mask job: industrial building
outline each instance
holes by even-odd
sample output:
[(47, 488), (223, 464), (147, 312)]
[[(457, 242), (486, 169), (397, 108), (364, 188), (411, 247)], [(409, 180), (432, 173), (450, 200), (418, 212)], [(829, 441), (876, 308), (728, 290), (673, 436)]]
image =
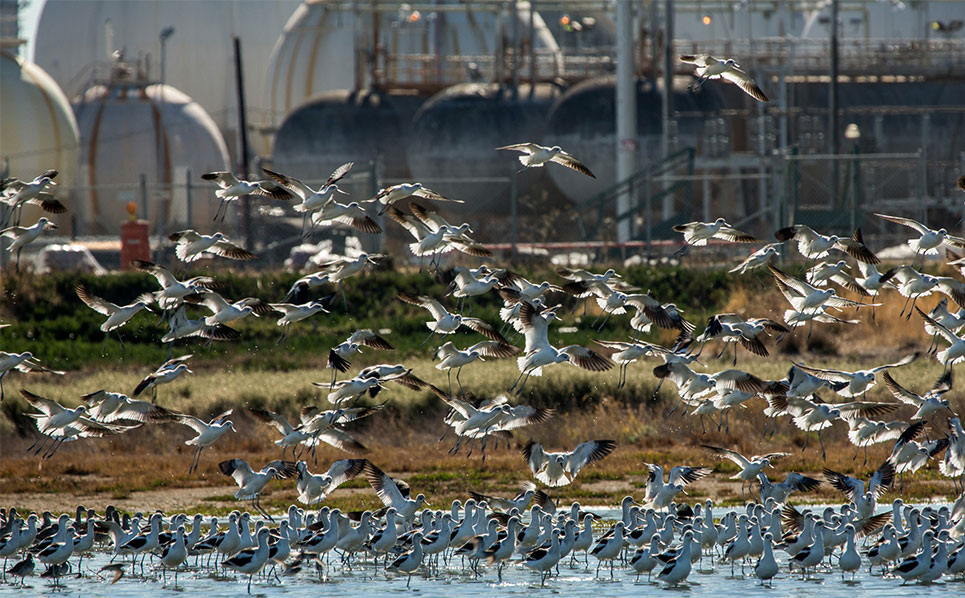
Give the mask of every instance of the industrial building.
[[(282, 204), (254, 200), (248, 209), (231, 210), (223, 225), (211, 222), (217, 203), (201, 172), (229, 169), (259, 177), (261, 164), (316, 184), (344, 161), (356, 164), (344, 187), (359, 202), (388, 184), (412, 180), (467, 201), (446, 213), (478, 223), (479, 240), (507, 244), (566, 242), (593, 248), (608, 244), (654, 252), (676, 222), (720, 216), (760, 236), (795, 221), (841, 233), (863, 225), (866, 237), (887, 242), (894, 229), (866, 216), (875, 210), (931, 221), (958, 221), (965, 213), (955, 180), (965, 167), (965, 27), (965, 1), (783, 0), (730, 2), (686, 0), (424, 0), (420, 2), (297, 0), (45, 0), (33, 32), (17, 27), (19, 0), (2, 0), (2, 78), (0, 174), (29, 180), (48, 167), (60, 170), (58, 193), (70, 210), (55, 219), (70, 236), (80, 239), (115, 237), (130, 201), (150, 223), (153, 239), (188, 226), (206, 232), (219, 228), (279, 263), (300, 240), (300, 218)], [(758, 103), (732, 85), (712, 80), (693, 91), (692, 66), (677, 61), (678, 54), (704, 52), (737, 60), (759, 83), (771, 101)], [(596, 180), (556, 167), (517, 173), (518, 162), (493, 148), (522, 140), (562, 146), (592, 167)], [(617, 131), (621, 75), (633, 97), (630, 133)], [(631, 61), (617, 61), (619, 40), (627, 38)], [(30, 38), (33, 62), (20, 54), (20, 38)]]

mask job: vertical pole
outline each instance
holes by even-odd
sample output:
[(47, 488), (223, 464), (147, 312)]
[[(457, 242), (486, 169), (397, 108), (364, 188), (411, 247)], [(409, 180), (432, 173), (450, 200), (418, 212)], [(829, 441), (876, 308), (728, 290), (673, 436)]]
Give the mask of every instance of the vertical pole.
[(186, 228), (190, 228), (192, 221), (192, 199), (191, 171), (189, 167), (185, 172), (185, 189), (186, 211)]
[[(673, 0), (665, 0), (664, 62), (663, 67), (664, 88), (662, 122), (663, 126), (663, 159), (666, 160), (672, 154), (672, 137), (674, 126), (672, 115), (674, 110), (673, 91), (674, 69), (674, 48), (673, 44), (674, 30), (674, 12)], [(672, 217), (674, 209), (674, 197), (668, 190), (669, 184), (664, 175), (661, 175), (662, 183), (661, 187), (664, 193), (662, 204), (662, 218), (666, 220)], [(666, 169), (665, 174), (670, 173)]]
[(514, 0), (512, 6), (512, 24), (511, 33), (513, 38), (512, 85), (512, 98), (514, 102), (518, 101), (519, 87), (520, 78), (519, 67), (520, 35), (519, 19), (518, 4), (518, 0)]
[[(617, 0), (617, 60), (616, 107), (617, 154), (616, 177), (618, 183), (622, 183), (631, 177), (635, 169), (637, 158), (636, 94), (633, 41), (632, 0)], [(625, 217), (631, 209), (631, 198), (629, 189), (620, 192), (617, 198), (616, 206), (617, 228), (617, 242), (622, 243), (629, 241), (632, 234), (631, 219)]]
[(645, 200), (645, 229), (646, 253), (648, 260), (652, 258), (652, 205), (653, 183), (650, 170), (648, 168), (645, 180), (646, 191)]
[(536, 11), (536, 0), (530, 0), (529, 5), (529, 17), (528, 21), (529, 35), (530, 84), (529, 97), (532, 101), (535, 96), (536, 79), (537, 75), (536, 62), (536, 53), (535, 49), (536, 45), (535, 17)]
[(650, 8), (649, 12), (650, 56), (650, 78), (655, 84), (658, 76), (659, 49), (658, 38), (658, 29), (659, 9), (657, 0), (649, 0), (649, 4)]
[[(239, 147), (237, 173), (240, 178), (244, 179), (248, 178), (249, 154), (245, 100), (243, 81), (243, 75), (240, 37), (233, 36), (234, 59), (238, 112)], [(250, 249), (254, 247), (253, 240), (254, 230), (251, 221), (251, 203), (250, 196), (245, 196), (242, 201), (242, 228), (246, 246)]]
[(928, 221), (927, 217), (928, 211), (928, 207), (926, 204), (926, 191), (925, 187), (926, 173), (925, 156), (923, 148), (919, 148), (917, 154), (918, 176), (918, 201), (920, 208), (920, 221), (927, 225)]
[[(379, 157), (374, 160), (370, 161), (369, 166), (370, 166), (368, 175), (369, 181), (369, 197), (375, 197), (378, 193), (381, 187), (381, 183), (379, 175)], [(377, 235), (378, 240), (376, 243), (377, 251), (381, 252), (384, 246), (385, 238), (386, 235)], [(384, 229), (385, 219), (384, 215), (375, 217), (376, 222)]]
[[(829, 143), (829, 152), (833, 157), (839, 153), (838, 95), (838, 73), (839, 69), (838, 36), (839, 0), (831, 0), (830, 52), (831, 66), (830, 72), (828, 137)], [(839, 181), (839, 165), (837, 160), (832, 157), (832, 196), (834, 205), (838, 205)]]
[(673, 79), (674, 75), (673, 46), (674, 25), (673, 14), (673, 0), (665, 0), (664, 56), (663, 72), (664, 82), (664, 92), (662, 117), (663, 123), (663, 157), (667, 158), (671, 152), (671, 117), (673, 110)]
[(149, 220), (147, 189), (147, 177), (145, 173), (141, 173), (139, 177), (139, 191), (141, 207), (141, 212), (145, 220)]
[(517, 176), (513, 175), (510, 179), (511, 223), (511, 257), (514, 262), (517, 257), (518, 231), (518, 195)]
[(859, 173), (861, 163), (858, 158), (859, 150), (859, 145), (856, 141), (853, 148), (852, 168), (851, 195), (849, 203), (850, 213), (850, 226), (849, 230), (853, 231), (856, 227), (856, 211), (858, 204), (858, 198), (860, 178)]
[(710, 175), (708, 172), (704, 172), (702, 176), (702, 192), (703, 196), (702, 205), (702, 220), (706, 222), (711, 220), (710, 213), (711, 192)]
[(922, 182), (923, 186), (924, 196), (928, 198), (928, 172), (927, 168), (928, 160), (928, 146), (930, 135), (930, 114), (926, 112), (922, 113), (921, 132), (921, 144), (923, 171), (923, 178)]

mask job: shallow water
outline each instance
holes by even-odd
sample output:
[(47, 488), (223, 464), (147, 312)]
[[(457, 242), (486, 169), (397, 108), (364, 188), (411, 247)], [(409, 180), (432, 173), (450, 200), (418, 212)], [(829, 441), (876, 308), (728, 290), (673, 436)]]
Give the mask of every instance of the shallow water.
[[(265, 597), (370, 596), (412, 595), (445, 598), (456, 596), (509, 596), (565, 594), (569, 598), (591, 598), (635, 596), (659, 592), (663, 595), (712, 596), (722, 598), (736, 598), (749, 595), (768, 596), (875, 598), (900, 595), (945, 597), (965, 594), (965, 578), (942, 579), (932, 584), (901, 584), (900, 578), (882, 577), (878, 569), (870, 576), (866, 564), (852, 582), (850, 574), (843, 581), (840, 571), (824, 568), (804, 579), (800, 572), (788, 573), (786, 564), (772, 581), (773, 587), (763, 587), (753, 573), (752, 563), (742, 576), (739, 565), (732, 576), (730, 565), (713, 565), (708, 557), (695, 566), (686, 583), (676, 588), (668, 588), (655, 581), (648, 583), (644, 575), (638, 582), (631, 568), (617, 566), (611, 581), (608, 568), (601, 568), (599, 578), (595, 577), (597, 560), (589, 556), (589, 567), (581, 562), (571, 566), (569, 557), (560, 565), (560, 575), (552, 575), (541, 588), (539, 575), (514, 561), (503, 568), (503, 582), (498, 584), (495, 567), (480, 566), (481, 575), (476, 579), (455, 557), (448, 567), (429, 577), (424, 573), (412, 576), (411, 587), (406, 589), (406, 576), (387, 576), (383, 568), (369, 562), (344, 569), (337, 556), (332, 555), (329, 574), (320, 576), (313, 565), (307, 565), (295, 576), (281, 578), (281, 582), (256, 577), (252, 585), (252, 595)], [(34, 576), (27, 578), (27, 587), (21, 590), (9, 585), (0, 586), (0, 596), (116, 597), (143, 598), (148, 591), (151, 597), (192, 595), (223, 596), (246, 596), (247, 577), (231, 573), (226, 577), (214, 576), (209, 568), (199, 572), (194, 566), (194, 557), (189, 558), (190, 568), (179, 573), (178, 590), (174, 589), (173, 574), (168, 574), (166, 586), (162, 584), (160, 573), (155, 574), (149, 558), (145, 567), (145, 577), (132, 576), (129, 561), (123, 578), (113, 585), (109, 583), (112, 574), (98, 574), (99, 569), (110, 561), (110, 554), (99, 553), (83, 562), (84, 577), (69, 575), (62, 579), (62, 587), (52, 588), (51, 581)], [(780, 563), (786, 563), (786, 555), (776, 550), (775, 555)], [(595, 511), (605, 515), (618, 515), (618, 511)], [(44, 566), (37, 564), (38, 574)]]
[[(284, 596), (303, 597), (328, 596), (394, 596), (408, 594), (430, 597), (474, 596), (478, 597), (564, 594), (569, 597), (634, 596), (655, 592), (680, 593), (693, 596), (717, 596), (724, 598), (752, 595), (765, 596), (826, 596), (869, 597), (895, 596), (901, 593), (917, 596), (950, 596), (965, 593), (965, 581), (943, 579), (929, 585), (913, 584), (901, 586), (900, 579), (869, 576), (865, 567), (858, 575), (855, 582), (843, 581), (839, 572), (820, 572), (803, 581), (801, 574), (788, 575), (786, 566), (773, 581), (773, 588), (762, 587), (749, 566), (742, 577), (739, 566), (732, 577), (729, 565), (712, 568), (707, 558), (702, 566), (697, 565), (686, 583), (677, 588), (666, 588), (657, 583), (647, 583), (645, 575), (638, 583), (629, 571), (617, 569), (611, 582), (608, 571), (601, 570), (599, 579), (594, 579), (595, 559), (590, 557), (592, 567), (561, 565), (560, 575), (549, 578), (542, 589), (539, 584), (539, 575), (520, 565), (507, 565), (503, 571), (503, 584), (497, 584), (495, 571), (481, 566), (482, 576), (476, 579), (455, 569), (432, 577), (413, 576), (408, 590), (405, 576), (386, 578), (385, 574), (370, 564), (347, 572), (335, 565), (331, 577), (322, 582), (312, 570), (306, 569), (294, 577), (283, 577), (281, 583), (256, 579), (252, 586), (252, 596)], [(109, 561), (109, 555), (97, 555), (90, 564), (85, 558), (84, 568), (86, 577), (69, 576), (62, 579), (63, 587), (53, 588), (49, 579), (28, 578), (28, 587), (22, 590), (0, 585), (0, 594), (24, 596), (142, 597), (148, 591), (152, 597), (185, 595), (229, 596), (246, 595), (247, 576), (231, 576), (215, 579), (208, 571), (182, 570), (178, 577), (178, 590), (173, 589), (173, 575), (168, 575), (168, 585), (163, 587), (159, 575), (155, 578), (146, 566), (146, 578), (131, 577), (129, 565), (126, 575), (114, 585), (96, 576), (96, 570)]]

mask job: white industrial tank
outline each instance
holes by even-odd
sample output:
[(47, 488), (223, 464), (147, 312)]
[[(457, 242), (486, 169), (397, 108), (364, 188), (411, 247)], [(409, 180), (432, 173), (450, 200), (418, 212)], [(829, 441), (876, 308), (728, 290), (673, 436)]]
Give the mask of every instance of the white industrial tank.
[(286, 21), (300, 2), (293, 0), (47, 0), (39, 20), (34, 43), (35, 61), (52, 76), (70, 97), (80, 94), (98, 74), (101, 78), (110, 70), (110, 56), (117, 49), (132, 60), (148, 57), (148, 73), (153, 80), (160, 80), (162, 58), (160, 33), (172, 26), (174, 31), (165, 42), (165, 82), (187, 93), (209, 113), (233, 147), (237, 133), (237, 105), (232, 36), (240, 37), (244, 67), (243, 76), (246, 93), (246, 110), (249, 124), (256, 126), (264, 120), (263, 92), (270, 52)]
[[(38, 66), (17, 55), (15, 46), (0, 48), (0, 117), (2, 121), (0, 128), (0, 176), (10, 176), (29, 181), (51, 167), (60, 171), (56, 181), (59, 185), (58, 197), (68, 208), (68, 213), (59, 216), (45, 215), (53, 220), (69, 234), (70, 217), (82, 209), (67, 191), (74, 185), (76, 177), (78, 146), (78, 128), (68, 100), (54, 80)], [(27, 207), (22, 214), (21, 223), (32, 224), (42, 214), (39, 208)]]
[[(273, 49), (265, 89), (269, 121), (277, 126), (294, 108), (326, 91), (367, 89), (372, 87), (401, 88), (433, 92), (453, 84), (510, 78), (510, 58), (497, 64), (496, 56), (506, 57), (516, 38), (520, 41), (520, 61), (529, 60), (529, 2), (517, 2), (514, 16), (511, 3), (475, 5), (456, 0), (440, 0), (429, 10), (414, 10), (409, 3), (387, 4), (353, 3), (307, 0), (292, 15)], [(538, 14), (533, 14), (538, 79), (545, 80), (560, 74), (562, 59), (556, 41)], [(520, 74), (524, 81), (530, 75), (527, 67)]]
[[(80, 132), (80, 185), (87, 188), (86, 196), (89, 218), (79, 230), (93, 234), (112, 234), (119, 231), (120, 223), (128, 217), (126, 207), (132, 201), (138, 205), (139, 215), (151, 221), (152, 232), (163, 233), (186, 225), (206, 232), (213, 228), (212, 220), (217, 204), (212, 191), (203, 186), (187, 191), (188, 174), (192, 182), (200, 183), (200, 175), (204, 172), (227, 169), (229, 165), (227, 148), (213, 120), (199, 104), (173, 86), (150, 83), (123, 65), (118, 65), (109, 82), (92, 86), (75, 102), (75, 111)], [(146, 184), (141, 188), (141, 174)], [(147, 214), (141, 207), (147, 203)]]

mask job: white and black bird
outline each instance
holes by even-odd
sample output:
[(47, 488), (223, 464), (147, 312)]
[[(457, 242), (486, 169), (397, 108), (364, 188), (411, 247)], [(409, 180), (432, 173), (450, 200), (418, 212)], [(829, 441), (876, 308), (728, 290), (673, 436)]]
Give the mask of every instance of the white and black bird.
[(427, 188), (420, 183), (402, 183), (381, 189), (371, 201), (381, 205), (378, 214), (381, 215), (385, 213), (387, 209), (397, 202), (410, 197), (417, 197), (434, 201), (440, 201), (458, 203), (464, 203), (463, 200), (448, 198)]
[[(385, 506), (395, 509), (397, 515), (410, 525), (414, 519), (416, 512), (427, 502), (424, 494), (418, 494), (415, 499), (409, 498), (407, 485), (405, 495), (400, 489), (399, 485), (379, 468), (367, 461), (362, 471), (378, 496)], [(394, 525), (394, 521), (389, 521), (389, 525)]]
[(590, 371), (607, 371), (613, 367), (613, 362), (587, 347), (574, 344), (558, 348), (551, 345), (548, 339), (548, 327), (551, 320), (557, 317), (554, 309), (539, 310), (530, 303), (521, 303), (519, 312), (520, 323), (524, 331), (525, 344), (524, 353), (517, 357), (517, 366), (521, 373), (510, 389), (516, 389), (516, 395), (521, 393), (529, 376), (541, 376), (544, 367), (560, 363), (566, 363)]
[(656, 464), (644, 463), (650, 473), (648, 478), (645, 497), (646, 501), (658, 509), (664, 509), (668, 508), (676, 495), (683, 491), (686, 486), (710, 474), (712, 469), (705, 467), (678, 466), (671, 468), (667, 483), (663, 482), (663, 467)]
[(385, 256), (381, 254), (371, 254), (363, 252), (354, 258), (344, 257), (338, 257), (319, 265), (319, 271), (302, 277), (295, 281), (284, 298), (285, 301), (292, 301), (298, 296), (302, 302), (307, 299), (306, 293), (311, 290), (327, 284), (336, 284), (336, 290), (341, 289), (342, 284), (346, 279), (359, 273), (367, 266), (375, 266), (380, 264)]
[(780, 242), (791, 241), (796, 242), (800, 253), (807, 261), (828, 256), (830, 249), (836, 249), (845, 253), (859, 262), (870, 264), (877, 264), (881, 261), (864, 243), (860, 229), (856, 229), (851, 238), (841, 238), (836, 235), (822, 235), (806, 225), (798, 224), (778, 230), (774, 235)]
[(541, 444), (529, 441), (523, 449), (522, 453), (529, 467), (536, 479), (550, 487), (558, 487), (570, 484), (582, 468), (606, 457), (616, 448), (616, 442), (612, 440), (594, 440), (581, 443), (571, 451), (565, 452), (548, 452), (544, 450)]
[(347, 372), (352, 363), (347, 359), (357, 353), (361, 353), (362, 346), (383, 350), (395, 350), (394, 346), (380, 334), (369, 329), (361, 329), (355, 331), (343, 342), (330, 349), (326, 366), (333, 369), (332, 385), (334, 384), (337, 372)]
[(138, 383), (131, 396), (136, 397), (145, 391), (151, 389), (154, 393), (154, 399), (156, 402), (157, 388), (159, 385), (171, 383), (183, 374), (188, 373), (193, 373), (188, 366), (187, 361), (194, 355), (188, 354), (167, 360), (153, 372), (149, 374)]
[(918, 256), (937, 255), (939, 247), (943, 245), (953, 246), (957, 248), (965, 248), (965, 237), (950, 235), (946, 228), (932, 229), (913, 219), (876, 213), (878, 217), (910, 228), (917, 232), (919, 236), (908, 241), (908, 245), (914, 249), (916, 260)]
[(296, 488), (298, 492), (298, 500), (307, 505), (316, 505), (322, 501), (341, 484), (353, 479), (363, 472), (366, 463), (366, 459), (342, 459), (334, 462), (324, 474), (318, 475), (309, 472), (306, 461), (297, 461), (296, 466), (297, 471)]
[(683, 234), (686, 245), (705, 246), (711, 238), (738, 243), (751, 243), (760, 242), (758, 239), (729, 225), (724, 218), (718, 218), (713, 222), (692, 222), (673, 226), (673, 230)]
[(34, 241), (45, 231), (58, 229), (56, 225), (45, 217), (41, 217), (34, 225), (27, 227), (15, 226), (0, 230), (0, 237), (5, 237), (13, 240), (6, 250), (17, 253), (16, 267), (18, 272), (20, 257), (23, 248)]
[(196, 437), (185, 441), (185, 445), (197, 447), (188, 474), (193, 473), (198, 467), (201, 452), (220, 438), (229, 430), (236, 431), (233, 422), (228, 419), (233, 410), (229, 409), (206, 422), (197, 417), (186, 414), (174, 413), (158, 418), (158, 421), (179, 423), (188, 427), (195, 431)]
[(773, 467), (772, 462), (780, 459), (789, 456), (789, 453), (780, 452), (761, 455), (755, 455), (749, 458), (744, 456), (738, 452), (730, 449), (710, 445), (702, 444), (701, 446), (707, 449), (716, 455), (720, 457), (728, 459), (735, 463), (741, 470), (730, 478), (742, 480), (742, 494), (746, 483), (752, 481), (757, 478), (759, 474), (763, 472), (766, 467)]
[(188, 229), (172, 233), (168, 238), (176, 244), (175, 251), (176, 256), (183, 262), (190, 263), (197, 261), (207, 254), (212, 254), (222, 257), (235, 260), (255, 260), (257, 256), (243, 248), (239, 245), (227, 239), (223, 233), (217, 232), (212, 235), (204, 235), (192, 229)]
[(521, 152), (519, 159), (524, 168), (541, 167), (550, 162), (564, 166), (592, 178), (596, 178), (587, 166), (565, 151), (559, 146), (548, 147), (529, 142), (509, 145), (496, 148), (498, 150), (516, 151)]
[(335, 169), (322, 185), (318, 189), (314, 189), (296, 178), (262, 167), (263, 172), (292, 195), (298, 198), (302, 201), (292, 207), (295, 211), (304, 215), (303, 224), (303, 230), (308, 217), (321, 210), (325, 207), (335, 202), (336, 193), (346, 194), (338, 188), (337, 183), (346, 176), (353, 166), (353, 161), (342, 165)]
[(692, 91), (698, 88), (707, 80), (723, 78), (725, 80), (735, 84), (751, 97), (761, 102), (768, 102), (768, 98), (756, 83), (753, 78), (740, 68), (733, 58), (719, 59), (707, 54), (698, 54), (694, 55), (680, 55), (681, 62), (695, 65), (697, 79), (691, 86)]
[(850, 398), (865, 394), (875, 385), (877, 373), (910, 364), (919, 357), (919, 353), (912, 353), (892, 363), (884, 364), (863, 370), (851, 371), (811, 367), (797, 362), (792, 362), (796, 367), (805, 372), (820, 379), (835, 383), (835, 392), (844, 397)]
[(225, 475), (232, 477), (240, 488), (233, 496), (239, 500), (251, 500), (252, 507), (264, 515), (270, 520), (274, 521), (272, 517), (261, 507), (260, 502), (261, 493), (265, 487), (272, 479), (279, 478), (283, 479), (293, 477), (297, 472), (296, 464), (291, 461), (278, 460), (270, 462), (257, 473), (253, 470), (246, 460), (236, 458), (223, 461), (218, 464), (219, 470)]
[(869, 517), (874, 514), (877, 499), (881, 497), (893, 484), (896, 471), (893, 464), (889, 461), (885, 461), (871, 476), (866, 486), (865, 482), (857, 478), (837, 472), (828, 468), (824, 468), (823, 474), (827, 482), (834, 488), (844, 493), (855, 506), (859, 518)]
[(183, 281), (179, 280), (167, 269), (151, 262), (136, 259), (131, 261), (131, 265), (134, 269), (151, 274), (157, 281), (161, 289), (152, 293), (154, 300), (165, 311), (175, 308), (181, 305), (186, 297), (222, 286), (211, 277), (205, 276), (197, 276)]
[(289, 201), (293, 196), (286, 189), (270, 181), (251, 181), (239, 179), (229, 171), (217, 171), (202, 174), (201, 179), (214, 182), (219, 187), (215, 192), (215, 196), (220, 200), (218, 208), (212, 220), (217, 220), (220, 213), (222, 222), (227, 212), (228, 204), (248, 195), (266, 196), (276, 200)]
[(74, 289), (78, 297), (89, 307), (98, 313), (109, 317), (100, 325), (100, 330), (108, 333), (123, 326), (138, 313), (143, 310), (152, 311), (148, 304), (154, 300), (148, 295), (142, 295), (133, 303), (121, 306), (108, 301), (100, 297), (90, 294), (82, 284), (77, 284)]
[(30, 373), (51, 373), (57, 375), (65, 375), (65, 372), (47, 368), (40, 364), (31, 352), (11, 353), (0, 351), (0, 402), (2, 402), (4, 394), (3, 387), (3, 381), (5, 377), (13, 372)]
[(251, 592), (251, 583), (255, 574), (258, 574), (268, 561), (269, 551), (268, 538), (271, 531), (267, 528), (262, 528), (257, 535), (257, 546), (239, 551), (230, 558), (222, 562), (224, 567), (232, 569), (240, 573), (249, 575), (247, 590), (250, 595)]
[(914, 415), (908, 419), (913, 420), (918, 420), (930, 418), (943, 409), (950, 409), (950, 402), (942, 397), (952, 389), (952, 369), (948, 368), (929, 390), (923, 395), (919, 395), (902, 386), (887, 372), (883, 375), (883, 380), (886, 387), (896, 399), (917, 409)]
[(433, 357), (440, 361), (434, 368), (447, 371), (450, 393), (452, 392), (451, 377), (452, 370), (456, 369), (456, 380), (461, 391), (462, 387), (459, 376), (463, 367), (477, 360), (483, 361), (487, 358), (499, 359), (513, 357), (520, 352), (520, 348), (495, 340), (485, 340), (477, 343), (463, 350), (458, 349), (451, 341), (445, 343), (438, 348)]
[[(4, 225), (12, 220), (15, 213), (27, 204), (38, 206), (46, 212), (54, 214), (62, 214), (68, 210), (60, 201), (56, 199), (51, 191), (58, 184), (53, 180), (60, 172), (54, 168), (45, 171), (30, 181), (24, 181), (14, 178), (10, 178), (0, 181), (0, 204), (5, 204), (7, 211), (6, 216), (2, 223)], [(19, 212), (15, 222), (19, 225)]]
[(790, 494), (794, 492), (809, 492), (819, 487), (821, 482), (819, 480), (797, 473), (792, 472), (787, 474), (783, 482), (775, 483), (771, 482), (765, 473), (762, 472), (758, 474), (758, 479), (760, 483), (760, 492), (761, 504), (765, 504), (768, 499), (772, 499), (777, 503), (782, 504), (786, 502)]
[(426, 295), (413, 296), (406, 293), (399, 293), (398, 299), (406, 303), (425, 308), (433, 318), (425, 324), (432, 332), (422, 344), (426, 343), (433, 334), (454, 334), (460, 326), (464, 326), (492, 340), (508, 345), (508, 341), (490, 324), (478, 318), (449, 313), (444, 306), (437, 300)]

